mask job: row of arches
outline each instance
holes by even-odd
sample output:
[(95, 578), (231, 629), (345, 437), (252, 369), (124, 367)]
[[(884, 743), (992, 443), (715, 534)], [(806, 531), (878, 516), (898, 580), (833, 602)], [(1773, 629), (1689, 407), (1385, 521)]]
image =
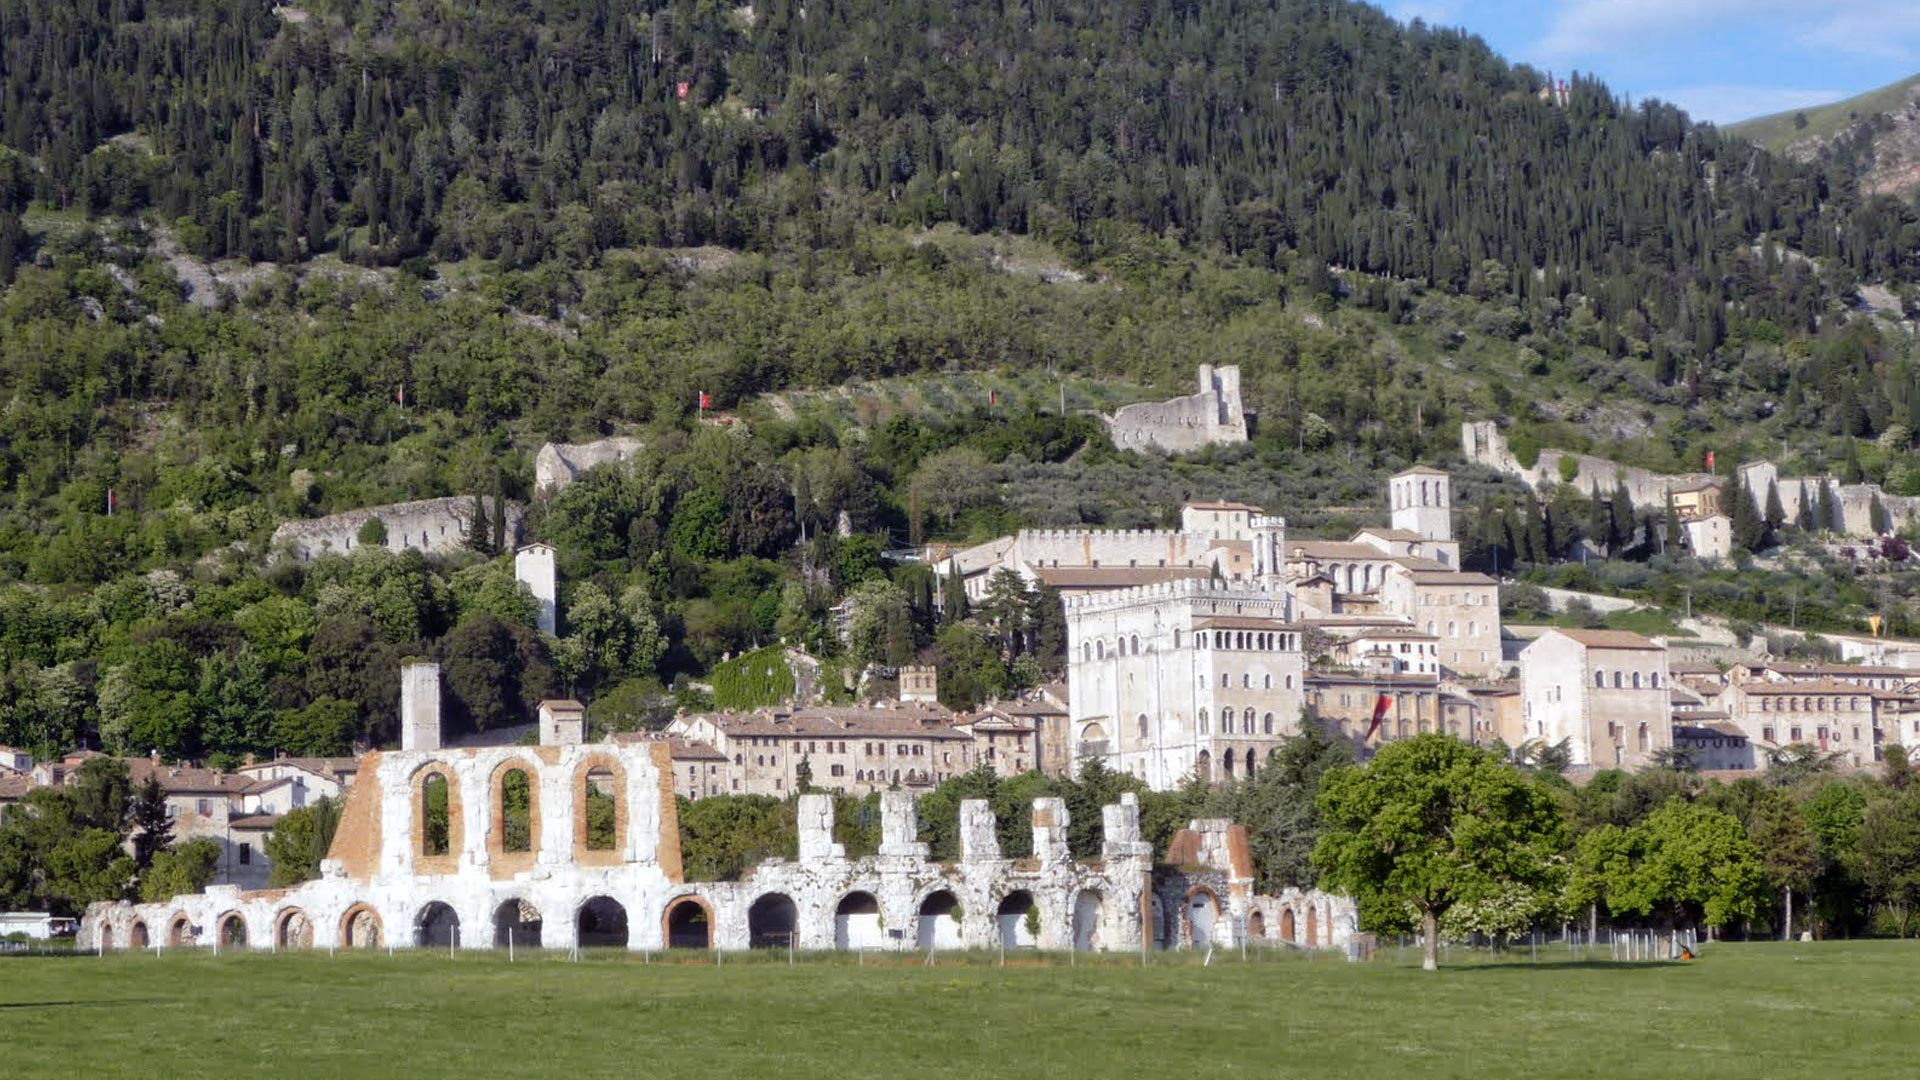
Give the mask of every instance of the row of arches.
[[(487, 780), (487, 851), (494, 860), (532, 862), (541, 845), (542, 808), (537, 761), (516, 757), (498, 765)], [(580, 764), (571, 780), (573, 833), (572, 846), (576, 857), (601, 852), (612, 858), (622, 844), (626, 816), (621, 805), (625, 774), (619, 763), (607, 758), (594, 758)], [(463, 849), (466, 821), (459, 781), (446, 763), (431, 762), (422, 766), (413, 779), (413, 839), (415, 856), (428, 860), (450, 858)]]
[(1237, 752), (1230, 748), (1221, 756), (1219, 775), (1215, 775), (1214, 759), (1211, 751), (1203, 749), (1197, 755), (1195, 761), (1195, 775), (1202, 783), (1209, 783), (1215, 780), (1253, 779), (1256, 774), (1260, 755), (1255, 748), (1248, 747)]
[[(340, 916), (338, 941), (348, 949), (378, 948), (403, 942), (417, 948), (477, 947), (453, 905), (433, 900), (416, 911), (402, 939), (394, 939), (380, 914), (368, 904), (355, 904)], [(834, 909), (832, 943), (834, 949), (880, 948), (897, 939), (886, 933), (879, 900), (871, 892), (854, 889), (840, 898)], [(626, 905), (611, 897), (595, 895), (574, 909), (575, 942), (582, 948), (627, 948), (634, 944)], [(747, 909), (749, 947), (784, 948), (799, 944), (800, 908), (788, 893), (770, 892), (757, 897)], [(955, 893), (940, 888), (920, 899), (909, 939), (920, 949), (962, 948), (961, 922), (965, 914)], [(704, 897), (692, 893), (672, 899), (661, 914), (662, 938), (668, 948), (706, 949), (714, 946), (714, 908)], [(510, 897), (494, 907), (487, 940), (494, 947), (540, 948), (545, 944), (545, 916), (530, 900)], [(1039, 905), (1028, 890), (1014, 890), (999, 900), (993, 915), (999, 943), (1011, 949), (1037, 945)], [(1097, 949), (1104, 898), (1098, 890), (1079, 891), (1071, 909), (1073, 948)], [(275, 914), (272, 942), (277, 949), (295, 950), (314, 947), (314, 920), (301, 908), (289, 908)], [(216, 940), (222, 950), (244, 950), (251, 940), (246, 916), (234, 910), (216, 919)], [(165, 941), (169, 948), (192, 948), (201, 941), (203, 929), (179, 912), (168, 920)], [(127, 947), (139, 950), (151, 945), (146, 922), (137, 919), (130, 928)], [(110, 950), (116, 947), (111, 926), (101, 925), (100, 947)]]

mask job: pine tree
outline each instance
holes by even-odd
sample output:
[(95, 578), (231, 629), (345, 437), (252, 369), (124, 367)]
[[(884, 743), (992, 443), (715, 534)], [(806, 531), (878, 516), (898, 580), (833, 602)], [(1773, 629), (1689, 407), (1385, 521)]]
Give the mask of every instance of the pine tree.
[(491, 555), (495, 553), (487, 509), (483, 497), (476, 494), (473, 499), (465, 542), (468, 548), (484, 555)]
[(1615, 540), (1612, 528), (1612, 516), (1599, 492), (1596, 481), (1591, 487), (1586, 527), (1587, 537), (1591, 542), (1604, 548), (1610, 557), (1615, 550)]
[[(1614, 538), (1612, 543), (1622, 550), (1632, 546), (1636, 532), (1631, 496), (1623, 479), (1617, 479), (1611, 505), (1611, 527)], [(1610, 552), (1616, 549), (1610, 547)]]
[(1876, 535), (1883, 534), (1889, 531), (1890, 525), (1889, 514), (1877, 493), (1872, 498), (1870, 505), (1870, 527)]
[(1670, 490), (1666, 499), (1663, 528), (1664, 532), (1663, 549), (1668, 552), (1678, 552), (1683, 546), (1681, 520)]
[(1727, 491), (1728, 511), (1732, 520), (1732, 541), (1735, 547), (1750, 552), (1761, 550), (1764, 546), (1765, 536), (1765, 524), (1736, 468)]
[(1816, 528), (1821, 532), (1829, 532), (1835, 529), (1837, 505), (1836, 496), (1830, 478), (1823, 478), (1818, 498), (1817, 517)]
[(1796, 519), (1796, 526), (1802, 534), (1811, 535), (1815, 528), (1814, 509), (1813, 505), (1815, 500), (1811, 497), (1803, 484), (1800, 489)]
[(1524, 527), (1525, 537), (1521, 558), (1529, 563), (1542, 564), (1551, 559), (1547, 524), (1543, 510), (1536, 495), (1530, 491), (1526, 498)]
[(1776, 532), (1787, 521), (1776, 479), (1770, 480), (1766, 497), (1765, 522), (1770, 534)]

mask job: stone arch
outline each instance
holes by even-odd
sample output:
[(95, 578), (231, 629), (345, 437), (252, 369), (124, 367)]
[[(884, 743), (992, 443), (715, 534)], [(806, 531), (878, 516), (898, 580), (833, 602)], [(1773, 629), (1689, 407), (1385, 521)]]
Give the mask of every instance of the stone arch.
[(1084, 889), (1075, 897), (1072, 912), (1072, 949), (1079, 951), (1090, 951), (1100, 948), (1100, 927), (1104, 904), (1104, 896), (1098, 890)]
[(1295, 916), (1292, 907), (1282, 909), (1280, 924), (1280, 934), (1282, 940), (1290, 943), (1296, 941), (1297, 933)]
[(287, 908), (279, 913), (275, 920), (274, 941), (276, 948), (289, 950), (313, 948), (313, 924), (302, 908)]
[(1009, 892), (999, 903), (995, 914), (1000, 944), (1007, 948), (1038, 947), (1038, 905), (1031, 893), (1023, 888)]
[(1244, 777), (1248, 780), (1254, 779), (1256, 772), (1256, 753), (1252, 747), (1243, 748), (1243, 765)]
[(1276, 726), (1274, 713), (1269, 712), (1264, 714), (1262, 722), (1262, 733), (1269, 736), (1275, 734)]
[(1260, 940), (1266, 938), (1266, 928), (1263, 912), (1256, 909), (1250, 914), (1248, 922), (1248, 935), (1251, 940)]
[(854, 890), (842, 897), (836, 907), (834, 922), (834, 948), (839, 949), (879, 948), (884, 942), (881, 909), (875, 896), (870, 891)]
[(1198, 734), (1204, 736), (1209, 734), (1209, 714), (1208, 709), (1202, 708), (1198, 711)]
[(129, 948), (136, 950), (143, 950), (150, 947), (149, 934), (147, 926), (143, 921), (135, 920), (130, 930), (128, 942)]
[(111, 951), (115, 948), (113, 931), (112, 926), (103, 920), (99, 927), (98, 943), (101, 951)]
[(1147, 924), (1146, 933), (1149, 937), (1151, 948), (1155, 950), (1165, 949), (1169, 947), (1166, 916), (1160, 897), (1157, 893), (1149, 893), (1146, 904)]
[(631, 926), (625, 906), (613, 898), (601, 895), (589, 898), (580, 905), (575, 914), (576, 940), (580, 947), (605, 947), (626, 948), (631, 945)]
[(1218, 897), (1212, 890), (1204, 886), (1196, 886), (1187, 892), (1185, 906), (1185, 916), (1188, 942), (1193, 949), (1198, 950), (1207, 947), (1214, 942), (1222, 910)]
[(1202, 749), (1196, 757), (1195, 774), (1197, 779), (1203, 783), (1210, 782), (1212, 778), (1212, 761), (1210, 751)]
[(749, 948), (783, 948), (797, 943), (799, 916), (797, 904), (788, 894), (772, 891), (756, 898), (748, 909)]
[(339, 939), (346, 948), (377, 948), (383, 943), (384, 933), (383, 923), (377, 911), (367, 904), (359, 903), (349, 908), (341, 917)]
[(714, 918), (711, 904), (702, 897), (692, 893), (670, 899), (662, 914), (663, 938), (668, 948), (707, 948), (713, 945)]
[(539, 910), (529, 901), (519, 898), (510, 898), (497, 905), (493, 914), (493, 945), (497, 948), (520, 947), (542, 947), (543, 918)]
[[(625, 769), (617, 759), (605, 754), (594, 754), (581, 761), (576, 768), (572, 784), (573, 796), (575, 862), (590, 865), (612, 865), (620, 863), (627, 846), (630, 809), (626, 796), (627, 778)], [(610, 831), (606, 820), (611, 816)]]
[(221, 915), (216, 921), (217, 935), (216, 939), (221, 949), (246, 949), (248, 940), (247, 925), (243, 916), (238, 911), (230, 911)]
[(956, 948), (961, 946), (960, 930), (963, 911), (956, 896), (949, 890), (942, 888), (928, 893), (917, 906), (916, 943), (920, 949)]
[(541, 814), (537, 764), (527, 759), (514, 757), (497, 765), (489, 777), (488, 788), (491, 810), (487, 842), (490, 861), (496, 866), (511, 873), (512, 864), (533, 864), (538, 850)]
[(187, 915), (178, 912), (169, 919), (166, 944), (170, 948), (185, 948), (195, 945), (193, 927)]
[(1230, 748), (1225, 753), (1222, 760), (1222, 779), (1230, 780), (1234, 778), (1236, 755), (1234, 750)]
[(1148, 717), (1144, 712), (1138, 715), (1136, 722), (1137, 732), (1139, 742), (1144, 745), (1148, 741), (1149, 725)]
[(419, 910), (414, 919), (414, 943), (416, 947), (428, 948), (437, 947), (458, 947), (460, 935), (460, 918), (451, 905), (441, 901), (430, 901)]
[(1316, 909), (1313, 905), (1308, 905), (1305, 922), (1306, 945), (1310, 948), (1318, 947), (1319, 943), (1318, 938), (1319, 922)]
[(447, 764), (435, 761), (424, 764), (411, 776), (411, 838), (416, 872), (425, 875), (451, 873), (457, 870), (459, 854), (462, 848), (464, 817), (458, 778)]

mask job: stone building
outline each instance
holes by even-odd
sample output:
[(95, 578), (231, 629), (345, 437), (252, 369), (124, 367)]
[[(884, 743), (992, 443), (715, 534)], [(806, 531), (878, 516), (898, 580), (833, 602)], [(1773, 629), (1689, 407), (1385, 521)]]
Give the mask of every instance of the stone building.
[(1841, 763), (1854, 768), (1881, 760), (1883, 745), (1902, 741), (1899, 727), (1915, 700), (1913, 695), (1875, 689), (1866, 685), (1824, 678), (1815, 680), (1748, 680), (1731, 682), (1720, 697), (1720, 706), (1734, 727), (1762, 751), (1798, 744), (1815, 746), (1824, 754), (1837, 755)]
[(1240, 373), (1237, 366), (1200, 365), (1197, 373), (1198, 393), (1165, 401), (1124, 406), (1109, 417), (1103, 417), (1116, 448), (1138, 451), (1154, 448), (1171, 453), (1181, 453), (1213, 445), (1244, 443), (1249, 439), (1240, 387)]
[(1102, 810), (1103, 840), (1099, 862), (1077, 862), (1068, 851), (1068, 808), (1059, 798), (1034, 801), (1031, 859), (1002, 858), (996, 818), (984, 799), (960, 806), (960, 859), (934, 863), (919, 836), (913, 795), (901, 790), (881, 794), (881, 838), (876, 855), (851, 859), (834, 839), (833, 797), (812, 793), (797, 800), (797, 858), (765, 861), (737, 882), (690, 882), (683, 873), (669, 740), (442, 749), (426, 682), (432, 665), (417, 665), (400, 749), (365, 756), (319, 878), (285, 890), (248, 890), (226, 885), (154, 904), (96, 902), (81, 921), (80, 946), (87, 949), (215, 947), (225, 949), (611, 947), (635, 950), (781, 948), (930, 950), (997, 946), (1135, 952), (1148, 948), (1230, 946), (1251, 937), (1323, 946), (1341, 946), (1354, 930), (1352, 901), (1317, 893), (1256, 896), (1244, 830), (1220, 821), (1194, 821), (1175, 838), (1170, 865), (1155, 866), (1151, 847), (1141, 839), (1138, 802), (1129, 796)]
[(535, 457), (535, 486), (537, 494), (553, 495), (568, 486), (581, 475), (597, 466), (628, 461), (645, 449), (640, 439), (628, 437), (612, 437), (583, 444), (546, 443), (542, 445)]
[(1000, 776), (1013, 776), (1031, 769), (1059, 779), (1073, 775), (1077, 768), (1071, 752), (1070, 712), (1065, 687), (1057, 685), (1030, 691), (1011, 701), (992, 700), (955, 719), (955, 727), (974, 736), (974, 762), (989, 765)]
[(1764, 765), (1764, 758), (1756, 758), (1755, 749), (1745, 732), (1731, 722), (1725, 713), (1714, 710), (1676, 710), (1673, 717), (1672, 737), (1674, 750), (1685, 754), (1690, 767), (1703, 772), (1733, 772), (1750, 771)]
[(955, 727), (953, 713), (937, 704), (901, 702), (855, 707), (816, 706), (792, 710), (681, 715), (668, 724), (667, 734), (713, 747), (726, 761), (721, 770), (728, 778), (727, 794), (789, 795), (802, 789), (800, 773), (803, 762), (815, 786), (854, 795), (893, 788), (927, 789), (974, 768), (974, 736)]
[(1556, 629), (1546, 631), (1521, 651), (1521, 685), (1527, 737), (1551, 744), (1569, 741), (1573, 766), (1640, 767), (1654, 763), (1657, 753), (1672, 745), (1666, 644), (1624, 631)]
[(1208, 780), (1249, 777), (1282, 737), (1295, 731), (1302, 701), (1304, 668), (1300, 627), (1293, 622), (1289, 596), (1249, 583), (1181, 581), (1066, 599), (1073, 760), (1099, 758), (1110, 768), (1139, 777), (1158, 791), (1176, 787), (1190, 775)]
[[(395, 552), (410, 550), (435, 553), (457, 550), (466, 544), (476, 497), (469, 495), (413, 501), (358, 509), (323, 517), (285, 522), (276, 529), (270, 542), (276, 551), (285, 551), (304, 562), (325, 554), (349, 554), (357, 547), (360, 530), (371, 520), (378, 518), (386, 528), (386, 549)], [(518, 543), (524, 532), (524, 508), (508, 499), (498, 515), (494, 514), (495, 497), (479, 497), (489, 516), (489, 530), (495, 516), (504, 520), (505, 536), (493, 538), (498, 545), (509, 548)]]
[(1345, 738), (1359, 746), (1367, 743), (1375, 710), (1384, 698), (1387, 707), (1375, 738), (1380, 742), (1395, 741), (1430, 732), (1442, 732), (1470, 742), (1485, 742), (1478, 720), (1479, 709), (1471, 697), (1448, 689), (1436, 674), (1370, 674), (1311, 671), (1305, 678), (1305, 704), (1311, 714), (1323, 724), (1329, 734)]

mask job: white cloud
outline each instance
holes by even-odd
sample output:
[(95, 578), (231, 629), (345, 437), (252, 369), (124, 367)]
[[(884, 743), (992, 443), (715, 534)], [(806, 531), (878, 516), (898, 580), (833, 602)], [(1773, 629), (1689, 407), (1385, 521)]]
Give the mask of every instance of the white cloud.
[(1849, 54), (1910, 62), (1920, 56), (1920, 23), (1909, 3), (1889, 3), (1884, 0), (1855, 0), (1835, 4), (1809, 26), (1799, 37), (1805, 44)]
[(1667, 89), (1648, 95), (1671, 102), (1685, 109), (1693, 119), (1725, 124), (1788, 110), (1827, 104), (1848, 96), (1846, 92), (1833, 89), (1811, 89), (1733, 84), (1705, 84)]

